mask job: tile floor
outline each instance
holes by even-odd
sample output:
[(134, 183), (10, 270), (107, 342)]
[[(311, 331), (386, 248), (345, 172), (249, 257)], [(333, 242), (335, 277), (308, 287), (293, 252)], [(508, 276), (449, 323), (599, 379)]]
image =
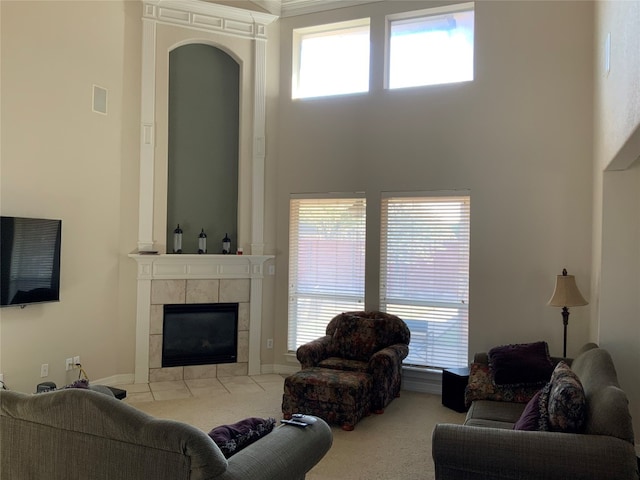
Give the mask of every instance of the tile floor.
[(138, 384), (116, 385), (118, 387), (127, 391), (126, 401), (130, 403), (166, 400), (194, 397), (222, 395), (237, 393), (257, 393), (274, 390), (282, 392), (285, 375), (273, 374), (266, 374), (253, 376), (235, 376), (177, 381), (154, 382), (147, 384)]

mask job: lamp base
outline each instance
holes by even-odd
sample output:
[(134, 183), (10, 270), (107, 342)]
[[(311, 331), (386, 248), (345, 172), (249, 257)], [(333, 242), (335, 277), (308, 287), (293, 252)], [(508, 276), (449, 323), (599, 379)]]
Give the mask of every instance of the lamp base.
[(567, 330), (569, 314), (569, 309), (565, 306), (562, 310), (563, 323), (564, 329), (563, 350), (563, 358), (567, 358)]

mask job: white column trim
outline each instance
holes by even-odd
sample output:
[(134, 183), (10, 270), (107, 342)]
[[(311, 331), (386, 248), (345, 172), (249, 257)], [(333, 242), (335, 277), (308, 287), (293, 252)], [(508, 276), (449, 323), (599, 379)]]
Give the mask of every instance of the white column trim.
[(266, 155), (265, 134), (266, 112), (266, 43), (258, 41), (254, 41), (254, 83), (255, 87), (254, 96), (253, 141), (252, 188), (252, 229), (251, 254), (263, 255), (264, 245), (264, 231), (265, 159)]
[(139, 219), (138, 250), (143, 251), (153, 250), (153, 231), (154, 205), (153, 201), (154, 183), (155, 149), (155, 108), (156, 30), (156, 23), (143, 18), (142, 45), (141, 98), (140, 172), (139, 213)]

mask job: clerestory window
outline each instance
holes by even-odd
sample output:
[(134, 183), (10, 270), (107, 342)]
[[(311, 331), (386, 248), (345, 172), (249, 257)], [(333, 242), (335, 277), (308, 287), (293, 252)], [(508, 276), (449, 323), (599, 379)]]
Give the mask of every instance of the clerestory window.
[(369, 18), (296, 29), (293, 30), (292, 89), (292, 98), (306, 98), (367, 92), (369, 88), (369, 64), (370, 50)]
[(474, 79), (474, 3), (464, 3), (448, 6), (387, 16), (387, 87), (391, 89), (470, 81)]

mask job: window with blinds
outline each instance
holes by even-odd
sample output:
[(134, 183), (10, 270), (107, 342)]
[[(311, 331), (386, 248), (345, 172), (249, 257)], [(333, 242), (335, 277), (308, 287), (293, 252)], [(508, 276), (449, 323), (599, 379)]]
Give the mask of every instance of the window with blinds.
[(403, 364), (444, 368), (463, 367), (468, 365), (468, 321), (470, 197), (456, 192), (450, 195), (446, 193), (410, 194), (383, 194), (381, 209), (381, 256), (380, 309), (399, 316), (407, 323), (411, 331), (410, 353)]
[(363, 194), (346, 198), (328, 197), (317, 198), (293, 197), (290, 201), (289, 267), (288, 350), (294, 351), (302, 344), (325, 335), (326, 325), (337, 313), (362, 309), (364, 305), (365, 279), (365, 236), (366, 202)]

